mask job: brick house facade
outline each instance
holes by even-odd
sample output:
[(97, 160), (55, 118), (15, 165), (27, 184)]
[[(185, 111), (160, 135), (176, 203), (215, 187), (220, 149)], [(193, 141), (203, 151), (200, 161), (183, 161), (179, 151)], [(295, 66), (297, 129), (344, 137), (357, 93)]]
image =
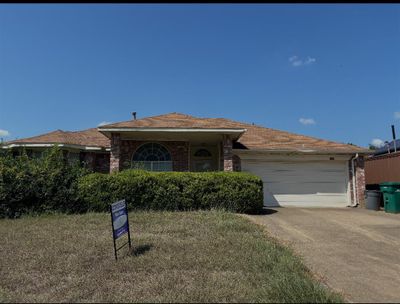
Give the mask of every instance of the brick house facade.
[[(190, 160), (191, 156), (190, 155), (191, 143), (188, 141), (156, 141), (134, 140), (124, 140), (119, 133), (112, 133), (111, 138), (110, 164), (109, 171), (114, 172), (131, 168), (133, 157), (138, 148), (147, 143), (156, 143), (161, 145), (167, 149), (171, 156), (172, 160), (172, 171), (184, 172), (193, 171)], [(232, 153), (232, 140), (227, 136), (223, 136), (221, 143), (217, 146), (220, 146), (218, 158), (220, 161), (219, 167), (215, 170), (222, 171), (240, 171), (240, 158)]]
[[(290, 202), (309, 204), (311, 202), (319, 206), (343, 206), (357, 203), (364, 206), (365, 175), (364, 170), (364, 157), (370, 151), (360, 147), (315, 138), (221, 118), (201, 118), (178, 113), (171, 113), (163, 115), (125, 121), (85, 130), (72, 132), (59, 130), (30, 138), (16, 140), (4, 144), (3, 148), (15, 150), (24, 147), (34, 150), (44, 149), (53, 145), (58, 145), (67, 151), (67, 157), (78, 157), (89, 168), (102, 173), (114, 172), (131, 168), (142, 163), (146, 169), (168, 171), (246, 171), (262, 177), (264, 186), (264, 201), (284, 205)], [(158, 152), (148, 152), (144, 146), (158, 146)], [(355, 177), (353, 181), (353, 166), (351, 161), (355, 156), (359, 156), (354, 162)], [(150, 163), (152, 167), (146, 167)]]

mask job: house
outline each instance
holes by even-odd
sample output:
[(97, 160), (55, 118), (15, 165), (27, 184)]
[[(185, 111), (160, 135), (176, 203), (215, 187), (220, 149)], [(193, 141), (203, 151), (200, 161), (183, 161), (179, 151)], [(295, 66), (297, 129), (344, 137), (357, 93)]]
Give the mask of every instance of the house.
[(400, 153), (400, 139), (396, 139), (398, 140), (393, 140), (390, 142), (386, 142), (386, 144), (384, 146), (377, 149), (373, 152), (373, 156), (388, 154), (399, 151)]
[(11, 141), (5, 144), (4, 148), (18, 149), (24, 147), (33, 153), (39, 153), (40, 149), (56, 144), (60, 145), (68, 156), (78, 158), (98, 172), (118, 171), (129, 168), (141, 168), (154, 171), (213, 171), (217, 170), (250, 172), (260, 176), (264, 184), (264, 201), (266, 206), (337, 207), (344, 207), (350, 205), (363, 204), (365, 186), (364, 173), (364, 156), (370, 152), (362, 147), (329, 141), (222, 118), (201, 118), (178, 113), (171, 113), (162, 115), (137, 119), (135, 114), (134, 119), (77, 132), (67, 132), (59, 130), (39, 136)]

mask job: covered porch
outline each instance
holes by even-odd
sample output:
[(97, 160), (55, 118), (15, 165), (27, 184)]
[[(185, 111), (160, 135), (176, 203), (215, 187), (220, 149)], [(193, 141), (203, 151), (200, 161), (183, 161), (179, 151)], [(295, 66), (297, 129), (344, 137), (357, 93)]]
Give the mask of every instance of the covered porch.
[(184, 172), (191, 171), (195, 172), (208, 171), (240, 171), (240, 158), (233, 154), (232, 148), (233, 144), (245, 131), (245, 129), (187, 129), (161, 128), (157, 129), (153, 128), (123, 128), (119, 129), (101, 129), (101, 132), (111, 139), (110, 162), (110, 172), (133, 168), (138, 169), (143, 169), (151, 171), (179, 171)]

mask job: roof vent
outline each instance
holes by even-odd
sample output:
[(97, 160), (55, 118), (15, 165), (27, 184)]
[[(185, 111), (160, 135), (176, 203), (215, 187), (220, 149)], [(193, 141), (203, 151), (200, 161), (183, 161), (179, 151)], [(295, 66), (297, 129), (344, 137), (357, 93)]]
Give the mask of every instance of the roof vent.
[(136, 120), (136, 115), (137, 113), (136, 112), (132, 112), (133, 119)]

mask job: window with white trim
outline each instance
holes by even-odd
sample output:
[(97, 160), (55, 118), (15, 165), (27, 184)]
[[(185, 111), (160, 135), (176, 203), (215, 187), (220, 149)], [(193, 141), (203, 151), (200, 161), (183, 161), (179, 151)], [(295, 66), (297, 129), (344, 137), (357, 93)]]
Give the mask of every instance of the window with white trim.
[(163, 146), (157, 143), (146, 143), (138, 148), (134, 154), (132, 160), (132, 168), (137, 169), (141, 169), (151, 171), (172, 171), (172, 163), (171, 156), (168, 150)]

